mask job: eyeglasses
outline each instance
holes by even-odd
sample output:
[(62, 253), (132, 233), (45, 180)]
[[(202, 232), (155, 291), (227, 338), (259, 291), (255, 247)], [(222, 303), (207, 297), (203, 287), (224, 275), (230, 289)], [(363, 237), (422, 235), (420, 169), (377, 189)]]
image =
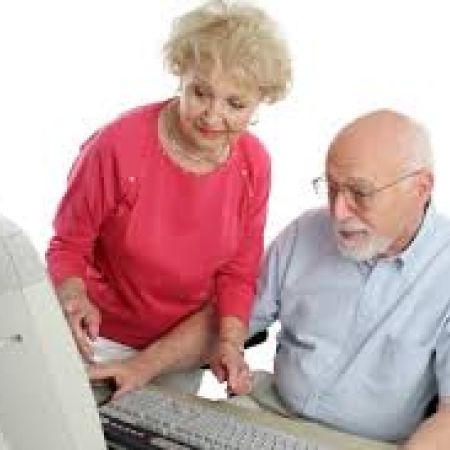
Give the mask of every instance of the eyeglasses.
[(349, 206), (356, 209), (361, 210), (367, 209), (371, 207), (376, 194), (397, 184), (406, 179), (416, 175), (423, 170), (419, 169), (406, 174), (389, 183), (379, 187), (371, 187), (359, 185), (356, 183), (337, 183), (329, 181), (323, 176), (315, 178), (312, 181), (313, 188), (315, 193), (320, 196), (328, 196), (329, 201), (331, 202), (335, 200), (339, 192), (342, 192)]

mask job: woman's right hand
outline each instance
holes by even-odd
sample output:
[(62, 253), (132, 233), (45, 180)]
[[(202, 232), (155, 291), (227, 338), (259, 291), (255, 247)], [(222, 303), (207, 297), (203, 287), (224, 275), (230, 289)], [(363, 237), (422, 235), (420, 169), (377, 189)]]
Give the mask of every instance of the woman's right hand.
[(93, 305), (87, 296), (84, 282), (79, 278), (72, 277), (67, 279), (57, 287), (56, 292), (69, 325), (81, 355), (89, 361), (93, 360), (93, 352), (92, 341), (98, 337), (101, 318), (100, 313), (97, 307)]
[(212, 353), (209, 363), (212, 371), (220, 383), (227, 381), (227, 391), (229, 394), (244, 395), (250, 393), (252, 386), (252, 375), (249, 367), (244, 358), (243, 350), (233, 343), (228, 341), (219, 341)]

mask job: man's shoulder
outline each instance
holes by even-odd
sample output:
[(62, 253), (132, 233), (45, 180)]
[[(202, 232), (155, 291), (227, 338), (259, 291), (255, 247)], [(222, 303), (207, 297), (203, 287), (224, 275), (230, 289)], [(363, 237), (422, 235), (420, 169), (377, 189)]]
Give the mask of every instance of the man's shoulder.
[(439, 213), (435, 213), (433, 220), (433, 226), (432, 231), (429, 235), (428, 243), (426, 242), (424, 243), (429, 245), (430, 250), (435, 249), (434, 251), (438, 254), (445, 255), (445, 259), (450, 260), (450, 218), (446, 215)]
[(332, 236), (332, 229), (328, 211), (326, 208), (308, 209), (291, 221), (277, 236), (274, 240), (272, 246), (278, 248), (282, 253), (287, 252), (294, 247), (302, 247), (305, 253), (310, 249), (318, 250), (319, 247), (332, 245), (333, 241)]
[(278, 236), (279, 239), (286, 235), (299, 234), (305, 237), (311, 237), (318, 234), (328, 233), (331, 227), (331, 223), (328, 210), (325, 208), (316, 208), (312, 209), (309, 209), (300, 214), (285, 227)]
[(435, 212), (434, 219), (435, 227), (439, 232), (444, 234), (450, 236), (450, 217), (442, 213)]
[(442, 213), (438, 213), (432, 204), (427, 211), (423, 225), (417, 236), (417, 246), (420, 252), (426, 255), (430, 253), (440, 252), (450, 253), (450, 218)]

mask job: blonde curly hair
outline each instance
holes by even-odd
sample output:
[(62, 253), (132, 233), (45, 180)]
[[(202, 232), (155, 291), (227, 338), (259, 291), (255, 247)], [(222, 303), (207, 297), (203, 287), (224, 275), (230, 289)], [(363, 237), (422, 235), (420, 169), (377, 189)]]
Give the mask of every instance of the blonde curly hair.
[(261, 9), (247, 4), (220, 0), (213, 0), (175, 19), (170, 36), (163, 49), (165, 65), (172, 74), (181, 76), (194, 66), (210, 72), (218, 66), (227, 73), (231, 73), (240, 84), (257, 86), (261, 94), (261, 100), (267, 103), (273, 103), (285, 97), (290, 87), (292, 77), (291, 60), (287, 46), (274, 21)]

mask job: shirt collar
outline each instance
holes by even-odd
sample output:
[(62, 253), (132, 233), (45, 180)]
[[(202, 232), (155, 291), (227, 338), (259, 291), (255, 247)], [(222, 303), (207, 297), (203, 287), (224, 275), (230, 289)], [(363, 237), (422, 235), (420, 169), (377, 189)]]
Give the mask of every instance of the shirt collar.
[(425, 212), (424, 217), (417, 233), (413, 240), (405, 250), (389, 259), (395, 263), (399, 269), (403, 269), (414, 263), (418, 256), (424, 253), (428, 247), (429, 237), (433, 232), (435, 226), (437, 214), (433, 205), (430, 202)]

